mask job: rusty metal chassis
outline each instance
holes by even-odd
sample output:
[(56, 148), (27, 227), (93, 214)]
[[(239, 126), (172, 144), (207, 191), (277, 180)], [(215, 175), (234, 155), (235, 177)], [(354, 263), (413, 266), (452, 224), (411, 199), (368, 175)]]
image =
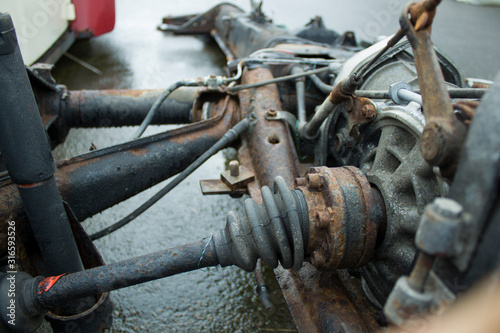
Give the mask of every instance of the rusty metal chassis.
[[(271, 186), (275, 176), (282, 176), (291, 188), (295, 179), (304, 173), (306, 166), (299, 163), (290, 131), (284, 123), (265, 120), (265, 114), (270, 109), (282, 109), (277, 85), (269, 85), (263, 87), (245, 90), (236, 95), (219, 92), (212, 93), (200, 92), (190, 114), (199, 119), (203, 103), (210, 100), (214, 103), (212, 117), (177, 129), (142, 139), (95, 151), (58, 162), (55, 178), (62, 197), (79, 221), (83, 220), (116, 204), (180, 172), (211, 146), (238, 121), (252, 111), (257, 115), (258, 120), (252, 131), (243, 137), (239, 150), (240, 163), (255, 174), (255, 180), (247, 185), (248, 192), (257, 202), (261, 202), (260, 186)], [(362, 290), (350, 280), (350, 276), (344, 271), (325, 273), (317, 272), (310, 264), (297, 273), (277, 267), (275, 272), (299, 331), (327, 331), (347, 325), (371, 332), (378, 327), (372, 316), (364, 299)], [(2, 217), (0, 232), (5, 238), (8, 220), (16, 220), (20, 228), (18, 248), (22, 269), (32, 275), (46, 275), (43, 261), (36, 246), (15, 184), (5, 174), (0, 187), (0, 213)], [(244, 72), (242, 84), (264, 81), (273, 77), (269, 69), (260, 67)], [(0, 253), (5, 254), (7, 248), (1, 248)]]
[[(239, 147), (239, 162), (255, 175), (254, 181), (247, 184), (247, 191), (256, 202), (261, 202), (261, 186), (271, 186), (275, 177), (282, 176), (290, 188), (294, 185), (294, 180), (303, 175), (308, 166), (299, 162), (291, 131), (284, 123), (266, 120), (265, 115), (270, 109), (283, 110), (277, 84), (244, 90), (238, 93), (202, 91), (194, 95), (192, 110), (179, 111), (183, 116), (175, 120), (167, 118), (157, 119), (156, 123), (192, 121), (192, 124), (170, 131), (108, 148), (97, 150), (59, 162), (54, 176), (62, 197), (78, 221), (82, 221), (176, 174), (184, 169), (218, 140), (236, 123), (251, 112), (255, 113), (258, 121), (251, 131), (242, 137)], [(303, 332), (315, 332), (343, 330), (347, 328), (354, 331), (374, 331), (379, 329), (374, 314), (361, 288), (346, 271), (320, 272), (307, 263), (298, 273), (278, 267), (275, 273), (298, 329)], [(68, 91), (54, 84), (43, 68), (36, 68), (29, 72), (44, 124), (51, 137), (52, 144), (56, 144), (64, 139), (71, 127), (100, 127), (130, 125), (137, 125), (143, 117), (149, 104), (144, 91), (124, 91), (102, 92)], [(33, 276), (47, 275), (43, 260), (36, 245), (15, 184), (5, 174), (0, 181), (0, 234), (2, 238), (6, 237), (8, 220), (15, 220), (19, 226), (18, 252), (22, 270)], [(229, 60), (270, 45), (270, 38), (275, 44), (291, 38), (278, 30), (272, 30), (248, 51), (245, 45), (229, 44), (223, 47)], [(240, 83), (247, 84), (272, 79), (274, 72), (263, 66), (254, 66), (244, 72)], [(214, 29), (209, 31), (220, 44), (222, 37), (237, 41), (245, 40), (238, 33), (246, 30), (231, 27), (223, 20), (217, 20), (218, 34)], [(102, 107), (107, 103), (114, 105), (128, 105), (127, 116), (113, 112), (112, 108)], [(210, 119), (201, 120), (202, 108), (205, 102), (213, 103)], [(293, 106), (293, 99), (285, 95), (284, 102)], [(6, 254), (6, 248), (1, 247), (0, 257)], [(224, 8), (230, 12), (239, 12), (234, 8)], [(284, 66), (276, 66), (275, 70), (282, 71)], [(103, 111), (106, 115), (106, 122), (102, 122)], [(318, 101), (310, 101), (314, 106)]]

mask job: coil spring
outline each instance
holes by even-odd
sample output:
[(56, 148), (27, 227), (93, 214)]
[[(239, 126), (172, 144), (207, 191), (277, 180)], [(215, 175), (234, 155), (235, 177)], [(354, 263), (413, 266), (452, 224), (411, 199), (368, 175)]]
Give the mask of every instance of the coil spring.
[(248, 271), (254, 271), (257, 259), (262, 258), (270, 267), (275, 268), (280, 262), (284, 269), (292, 268), (297, 271), (301, 268), (304, 258), (304, 251), (308, 236), (308, 213), (306, 203), (302, 192), (298, 190), (289, 190), (285, 181), (282, 177), (277, 177), (274, 182), (274, 195), (266, 185), (262, 189), (263, 204), (258, 204), (250, 198), (245, 201), (245, 212), (241, 214), (231, 212), (227, 215), (225, 228), (214, 234), (214, 242), (219, 262), (221, 266), (235, 265)]

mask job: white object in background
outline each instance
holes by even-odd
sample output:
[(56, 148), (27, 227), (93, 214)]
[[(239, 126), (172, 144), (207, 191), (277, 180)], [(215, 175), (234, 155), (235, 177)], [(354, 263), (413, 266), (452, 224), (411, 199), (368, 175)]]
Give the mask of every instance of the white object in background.
[(475, 5), (487, 5), (500, 6), (500, 0), (456, 0), (459, 2)]
[(31, 65), (43, 55), (60, 38), (63, 33), (67, 31), (69, 23), (68, 20), (73, 20), (75, 17), (74, 7), (70, 0), (0, 0), (0, 12), (8, 12), (12, 17), (18, 38), (22, 55), (26, 65)]

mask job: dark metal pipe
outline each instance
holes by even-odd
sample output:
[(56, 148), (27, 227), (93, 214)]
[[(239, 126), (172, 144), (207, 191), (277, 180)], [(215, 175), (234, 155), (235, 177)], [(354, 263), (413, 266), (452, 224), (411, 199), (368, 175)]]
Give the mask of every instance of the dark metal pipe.
[(262, 304), (267, 311), (271, 310), (273, 306), (270, 295), (269, 290), (269, 288), (265, 280), (263, 272), (261, 259), (260, 258), (257, 262), (255, 270), (255, 276), (257, 284), (256, 289), (257, 293)]
[[(138, 257), (66, 275), (46, 278), (36, 286), (36, 303), (33, 307), (48, 309), (63, 304), (67, 301), (98, 294), (210, 266), (219, 265), (223, 266), (235, 265), (248, 271), (254, 270), (257, 260), (261, 258), (272, 267), (276, 267), (279, 263), (286, 268), (293, 267), (296, 271), (302, 267), (304, 256), (304, 249), (307, 244), (309, 221), (307, 208), (303, 194), (298, 190), (290, 190), (283, 178), (277, 177), (274, 184), (275, 194), (267, 187), (262, 187), (263, 203), (259, 205), (251, 199), (246, 199), (244, 212), (228, 212), (225, 228), (214, 232), (211, 237), (200, 241)], [(245, 126), (244, 122), (239, 125)]]
[(19, 48), (16, 35), (10, 15), (1, 13), (0, 18), (0, 81), (0, 105), (0, 149), (11, 178), (18, 185), (24, 208), (29, 218), (30, 224), (50, 274), (60, 274), (66, 272), (74, 272), (83, 270), (83, 266), (63, 205), (53, 174), (56, 169), (47, 137), (45, 133)]
[[(78, 91), (69, 91), (69, 96), (60, 102), (60, 114), (65, 125), (70, 128), (77, 127), (100, 127), (123, 126), (135, 126), (141, 124), (153, 104), (161, 94), (163, 90), (100, 90), (94, 91), (80, 90)], [(200, 88), (179, 88), (171, 94), (167, 100), (161, 105), (152, 120), (151, 124), (183, 124), (192, 122), (191, 111), (194, 103), (200, 92)]]
[[(306, 113), (305, 90), (305, 77), (301, 77), (296, 79), (295, 84), (296, 88), (297, 104), (297, 115), (299, 122), (306, 122)], [(304, 69), (299, 66), (293, 66), (291, 73), (294, 74), (304, 74)]]
[(1, 104), (0, 113), (0, 146), (4, 161), (12, 179), (17, 184), (29, 184), (45, 180), (52, 176), (56, 168), (36, 104), (19, 48), (14, 28), (9, 14), (0, 13), (0, 100)]
[(50, 288), (42, 281), (37, 292), (36, 299), (41, 306), (47, 309), (61, 305), (70, 300), (98, 294), (150, 281), (210, 266), (216, 266), (218, 262), (212, 238), (206, 238), (199, 241), (146, 255), (98, 267), (75, 273), (68, 274), (61, 277)]
[[(452, 88), (447, 90), (450, 98), (455, 98), (474, 99), (481, 98), (488, 89), (480, 88)], [(390, 93), (388, 91), (366, 90), (357, 90), (354, 94), (358, 97), (363, 97), (373, 99), (391, 99)], [(413, 92), (420, 94), (419, 89)]]
[(18, 185), (19, 192), (34, 235), (43, 257), (44, 261), (49, 273), (55, 275), (70, 272), (80, 271), (84, 269), (79, 254), (61, 199), (57, 186), (53, 177), (36, 184), (24, 185)]
[[(79, 220), (81, 221), (134, 195), (180, 172), (208, 149), (224, 135), (232, 126), (236, 120), (237, 103), (228, 98), (213, 105), (213, 111), (214, 117), (206, 121), (200, 122), (174, 130), (104, 149), (98, 150), (63, 161), (59, 163), (55, 176), (62, 197), (70, 206)], [(0, 186), (0, 221), (4, 223), (22, 213), (22, 204), (14, 184)], [(6, 245), (0, 243), (0, 251), (5, 251)]]

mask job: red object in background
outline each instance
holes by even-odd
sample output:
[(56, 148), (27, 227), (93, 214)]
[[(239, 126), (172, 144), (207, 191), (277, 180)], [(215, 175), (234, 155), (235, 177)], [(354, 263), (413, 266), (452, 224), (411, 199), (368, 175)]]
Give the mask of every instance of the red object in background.
[(70, 29), (76, 32), (76, 36), (80, 38), (87, 38), (100, 35), (112, 31), (115, 24), (115, 0), (72, 0), (75, 7), (76, 19), (71, 24)]

